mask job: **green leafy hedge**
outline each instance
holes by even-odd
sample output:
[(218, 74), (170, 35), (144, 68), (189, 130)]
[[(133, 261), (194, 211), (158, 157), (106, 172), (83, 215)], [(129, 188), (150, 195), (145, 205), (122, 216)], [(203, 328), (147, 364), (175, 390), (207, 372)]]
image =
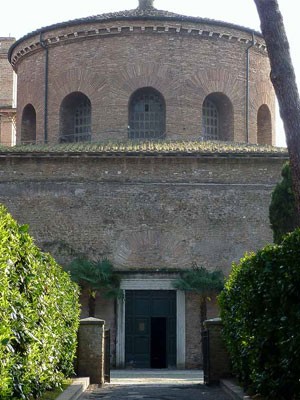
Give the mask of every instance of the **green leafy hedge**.
[(38, 398), (44, 390), (58, 386), (64, 378), (73, 372), (73, 361), (75, 354), (79, 314), (78, 291), (77, 285), (71, 281), (69, 275), (60, 268), (49, 254), (42, 253), (34, 244), (27, 227), (18, 225), (4, 207), (0, 205), (0, 356), (0, 398), (4, 400)]
[(232, 361), (234, 372), (246, 389), (253, 393), (259, 393), (267, 399), (300, 399), (300, 228), (286, 236), (280, 245), (267, 246), (256, 254), (246, 255), (238, 265), (234, 265), (232, 272), (219, 299), (224, 327), (224, 336)]
[(299, 220), (297, 213), (294, 194), (293, 192), (291, 170), (289, 162), (286, 162), (283, 166), (281, 173), (282, 179), (276, 186), (273, 191), (269, 211), (269, 217), (273, 234), (274, 243), (280, 243), (284, 235), (296, 229), (299, 225)]

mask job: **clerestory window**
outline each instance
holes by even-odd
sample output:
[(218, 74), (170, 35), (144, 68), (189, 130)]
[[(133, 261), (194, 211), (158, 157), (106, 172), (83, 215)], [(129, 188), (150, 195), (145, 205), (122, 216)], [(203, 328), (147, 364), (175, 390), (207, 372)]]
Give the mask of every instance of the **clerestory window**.
[(74, 92), (65, 97), (61, 104), (60, 113), (60, 142), (72, 142), (91, 141), (91, 103), (87, 96), (80, 92)]
[(258, 110), (257, 117), (257, 143), (259, 144), (268, 145), (272, 145), (272, 124), (271, 113), (269, 108), (266, 104), (262, 104)]
[(22, 113), (21, 132), (21, 143), (24, 144), (35, 144), (36, 142), (36, 113), (35, 109), (32, 104), (27, 104), (24, 108)]
[(202, 115), (203, 135), (203, 139), (206, 140), (218, 140), (219, 138), (219, 115), (218, 110), (214, 102), (208, 99), (206, 99), (203, 104)]
[(211, 140), (230, 141), (234, 140), (233, 106), (230, 100), (224, 93), (219, 92), (215, 92), (209, 94), (205, 99), (202, 105), (202, 133), (201, 137), (205, 140)]
[(165, 137), (165, 102), (163, 96), (156, 90), (150, 87), (137, 90), (131, 97), (129, 105), (129, 130), (128, 135), (130, 139), (161, 139)]

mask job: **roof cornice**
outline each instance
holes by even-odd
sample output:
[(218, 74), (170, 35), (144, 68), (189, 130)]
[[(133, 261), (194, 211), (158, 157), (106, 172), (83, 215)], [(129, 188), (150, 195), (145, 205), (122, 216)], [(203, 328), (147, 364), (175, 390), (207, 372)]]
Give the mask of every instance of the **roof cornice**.
[(222, 21), (212, 19), (189, 16), (178, 14), (162, 10), (158, 10), (153, 7), (147, 8), (141, 8), (139, 7), (132, 10), (127, 10), (118, 12), (108, 13), (71, 20), (54, 24), (40, 28), (27, 34), (16, 41), (10, 48), (8, 54), (9, 63), (11, 62), (12, 54), (14, 50), (19, 44), (28, 39), (37, 35), (42, 35), (47, 32), (63, 28), (70, 27), (82, 24), (93, 23), (99, 23), (123, 21), (159, 21), (200, 23), (209, 25), (238, 30), (252, 35), (252, 33), (259, 37), (263, 38), (261, 32), (255, 31), (253, 29)]

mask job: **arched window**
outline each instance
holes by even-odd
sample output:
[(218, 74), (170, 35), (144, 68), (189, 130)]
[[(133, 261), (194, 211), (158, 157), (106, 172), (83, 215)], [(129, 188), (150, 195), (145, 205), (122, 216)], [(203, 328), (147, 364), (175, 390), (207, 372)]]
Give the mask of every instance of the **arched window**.
[(163, 96), (156, 90), (150, 87), (147, 87), (136, 90), (131, 97), (129, 104), (129, 130), (128, 134), (130, 139), (161, 139), (165, 137), (165, 102)]
[(269, 109), (267, 105), (265, 104), (264, 104), (259, 108), (257, 116), (257, 143), (259, 144), (268, 145), (272, 145), (272, 129), (271, 114)]
[(80, 92), (73, 92), (65, 97), (61, 104), (60, 111), (60, 142), (72, 142), (91, 141), (91, 103), (87, 96)]
[(35, 108), (31, 105), (33, 104), (27, 104), (24, 108), (22, 113), (21, 130), (21, 143), (24, 144), (35, 144), (36, 142), (36, 113)]
[(218, 110), (216, 106), (212, 100), (206, 99), (203, 104), (202, 114), (203, 136), (204, 140), (218, 140), (219, 138), (219, 115)]
[(234, 136), (233, 115), (233, 108), (232, 104), (230, 100), (227, 96), (222, 93), (216, 92), (217, 93), (212, 93), (206, 97), (203, 103), (202, 108), (202, 138), (205, 140), (217, 140), (228, 141), (233, 140)]

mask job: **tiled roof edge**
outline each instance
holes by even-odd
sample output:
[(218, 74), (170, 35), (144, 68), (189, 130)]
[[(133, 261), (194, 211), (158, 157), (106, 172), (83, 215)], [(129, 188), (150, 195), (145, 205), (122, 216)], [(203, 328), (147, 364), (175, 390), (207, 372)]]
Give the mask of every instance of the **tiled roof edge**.
[(258, 36), (263, 37), (261, 33), (252, 29), (231, 23), (212, 19), (182, 15), (162, 10), (150, 9), (144, 10), (138, 9), (128, 10), (118, 12), (108, 13), (98, 15), (75, 19), (46, 26), (33, 31), (18, 39), (10, 48), (8, 54), (8, 58), (10, 62), (12, 53), (15, 47), (23, 41), (33, 36), (40, 34), (44, 32), (85, 23), (118, 21), (127, 20), (152, 20), (160, 21), (165, 20), (172, 21), (187, 22), (202, 23), (236, 29), (249, 33), (253, 33)]

